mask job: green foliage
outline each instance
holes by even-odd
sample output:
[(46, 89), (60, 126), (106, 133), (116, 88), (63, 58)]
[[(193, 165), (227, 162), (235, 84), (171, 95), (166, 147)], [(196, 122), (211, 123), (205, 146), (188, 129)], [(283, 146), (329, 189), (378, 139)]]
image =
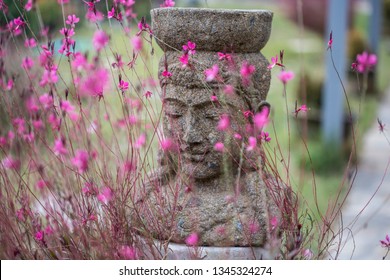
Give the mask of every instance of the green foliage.
[(346, 160), (343, 151), (334, 144), (330, 143), (326, 144), (316, 141), (312, 141), (308, 144), (311, 159), (311, 163), (307, 155), (300, 159), (305, 161), (305, 166), (307, 170), (313, 169), (318, 174), (326, 175), (327, 174), (338, 173), (345, 168)]
[[(32, 31), (35, 34), (39, 34), (41, 28), (39, 19), (38, 14), (34, 9), (28, 12), (24, 9), (25, 1), (7, 1), (8, 11), (5, 18), (4, 13), (0, 13), (0, 25), (4, 26), (10, 21), (16, 18), (20, 17), (24, 19), (29, 24), (29, 28), (25, 30), (30, 36)], [(63, 18), (61, 9), (59, 9), (57, 1), (45, 1), (43, 2), (38, 2), (41, 16), (42, 14), (42, 20), (45, 24), (50, 30), (54, 30), (59, 29), (60, 26), (63, 25)]]

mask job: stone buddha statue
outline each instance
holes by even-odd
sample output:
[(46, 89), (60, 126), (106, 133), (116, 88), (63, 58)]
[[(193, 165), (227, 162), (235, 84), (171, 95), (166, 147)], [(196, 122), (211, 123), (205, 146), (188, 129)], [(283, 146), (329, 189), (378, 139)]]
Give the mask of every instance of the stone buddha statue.
[[(264, 172), (260, 140), (255, 149), (248, 149), (248, 136), (254, 135), (253, 116), (267, 107), (269, 110), (269, 104), (265, 101), (270, 83), (270, 72), (267, 68), (268, 62), (259, 51), (265, 44), (269, 36), (272, 13), (265, 11), (237, 11), (198, 9), (152, 9), (153, 32), (157, 42), (165, 53), (160, 62), (159, 77), (162, 90), (163, 122), (164, 137), (172, 142), (171, 148), (162, 151), (158, 167), (146, 177), (145, 186), (139, 195), (137, 216), (144, 229), (143, 233), (156, 239), (182, 244), (190, 234), (195, 233), (199, 236), (198, 246), (231, 247), (265, 247), (272, 231), (270, 220), (280, 215), (273, 198), (278, 189), (273, 186), (274, 180)], [(196, 43), (196, 53), (190, 56), (188, 65), (184, 68), (179, 59), (183, 55), (181, 48), (189, 40)], [(244, 64), (253, 65), (255, 70), (244, 83), (240, 69)], [(205, 71), (216, 65), (219, 70), (214, 80), (205, 79)], [(228, 124), (225, 128), (218, 127), (221, 118), (229, 119)], [(223, 52), (230, 59), (223, 59), (216, 52)], [(163, 75), (165, 71), (172, 75)], [(227, 84), (231, 90), (226, 91)]]

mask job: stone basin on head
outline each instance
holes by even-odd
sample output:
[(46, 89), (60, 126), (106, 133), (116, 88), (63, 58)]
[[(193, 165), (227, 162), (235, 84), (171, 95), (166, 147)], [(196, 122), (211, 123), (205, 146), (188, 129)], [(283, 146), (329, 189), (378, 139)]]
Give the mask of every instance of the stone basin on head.
[(196, 50), (206, 51), (244, 53), (259, 52), (266, 44), (270, 36), (273, 13), (266, 10), (237, 10), (194, 8), (159, 8), (151, 10), (152, 22), (152, 30), (158, 44), (164, 51), (171, 50), (182, 50), (182, 46), (189, 41), (196, 42)]

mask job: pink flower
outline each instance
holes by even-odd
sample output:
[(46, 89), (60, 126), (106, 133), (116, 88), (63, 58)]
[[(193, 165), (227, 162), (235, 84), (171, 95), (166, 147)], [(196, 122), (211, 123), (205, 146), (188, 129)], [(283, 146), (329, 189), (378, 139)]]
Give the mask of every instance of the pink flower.
[(333, 40), (332, 32), (331, 30), (329, 38), (328, 45), (327, 49), (331, 49), (332, 48)]
[(62, 111), (66, 113), (70, 113), (74, 112), (75, 108), (68, 100), (61, 100), (60, 103), (60, 107)]
[(260, 135), (260, 137), (263, 141), (268, 142), (272, 141), (271, 140), (271, 137), (269, 137), (269, 133), (267, 132), (262, 131)]
[[(95, 8), (95, 2), (94, 0), (92, 1), (88, 1), (88, 2), (84, 0), (83, 0), (84, 2), (87, 6), (88, 7), (88, 11), (93, 12), (94, 12)], [(63, 0), (58, 0), (61, 1), (63, 2)], [(65, 0), (68, 1), (70, 0)], [(101, 0), (97, 1), (98, 2)]]
[(114, 18), (115, 16), (115, 9), (113, 6), (112, 8), (109, 12), (108, 10), (108, 16), (107, 14), (108, 19)]
[(174, 143), (171, 139), (167, 138), (166, 139), (162, 139), (160, 142), (160, 146), (163, 151), (170, 151), (175, 149), (175, 147)]
[(112, 64), (113, 68), (117, 68), (115, 67), (122, 69), (123, 69), (124, 63), (123, 63), (121, 55), (120, 55), (116, 53), (114, 54), (115, 58), (116, 61), (113, 63)]
[(29, 112), (31, 116), (32, 115), (37, 112), (39, 111), (39, 107), (37, 103), (37, 101), (34, 96), (31, 96), (31, 97), (27, 99), (26, 104), (26, 108), (28, 112)]
[(127, 260), (136, 260), (137, 258), (137, 252), (135, 248), (131, 247), (126, 245), (127, 246), (122, 246), (120, 250), (119, 251), (119, 256), (124, 259)]
[(41, 31), (40, 29), (40, 34), (42, 37), (46, 37), (47, 36), (49, 31), (49, 27), (42, 27)]
[(54, 84), (58, 82), (57, 67), (56, 65), (51, 65), (50, 67), (46, 67), (44, 71), (40, 82), (39, 83), (40, 86), (43, 87), (47, 85), (48, 84)]
[(61, 119), (57, 118), (57, 116), (53, 113), (51, 114), (50, 114), (48, 118), (48, 122), (50, 123), (53, 130), (59, 130), (61, 125)]
[(308, 110), (307, 106), (304, 104), (302, 105), (298, 108), (296, 109), (294, 113), (297, 118), (299, 112), (307, 112)]
[(14, 132), (12, 130), (8, 131), (8, 132), (7, 136), (9, 141), (12, 142), (14, 140), (15, 136)]
[(94, 34), (93, 40), (93, 44), (96, 50), (99, 51), (103, 49), (108, 43), (109, 39), (108, 35), (103, 31), (101, 30), (97, 30)]
[(278, 77), (282, 82), (285, 86), (287, 83), (288, 82), (294, 78), (294, 73), (291, 71), (286, 71), (282, 70), (278, 76)]
[(192, 233), (185, 239), (185, 243), (189, 246), (193, 246), (191, 247), (197, 246), (198, 242), (199, 242), (199, 238), (197, 233)]
[(8, 81), (5, 89), (9, 91), (12, 90), (13, 86), (14, 86), (14, 82), (13, 79), (9, 79)]
[(35, 134), (32, 132), (25, 134), (22, 136), (23, 140), (27, 142), (27, 143), (31, 143), (34, 142), (35, 138)]
[(150, 98), (152, 96), (152, 92), (148, 91), (147, 90), (144, 94), (144, 95), (146, 98)]
[(210, 98), (212, 102), (218, 102), (219, 101), (217, 96), (216, 95), (212, 95)]
[(308, 109), (306, 105), (304, 105), (306, 104), (302, 105), (298, 108), (298, 112), (299, 111), (307, 112)]
[(206, 81), (209, 82), (214, 80), (217, 76), (219, 72), (219, 68), (217, 64), (213, 65), (211, 69), (206, 69), (204, 72), (204, 73), (206, 77)]
[(249, 223), (249, 230), (250, 234), (255, 234), (259, 231), (260, 227), (259, 223), (255, 221), (256, 222), (253, 222)]
[(124, 81), (125, 80), (120, 80), (119, 87), (120, 90), (123, 91), (127, 90), (129, 87), (129, 83)]
[(7, 138), (3, 136), (0, 136), (0, 148), (5, 148), (3, 147), (7, 146)]
[(122, 246), (120, 250), (119, 249), (119, 254), (123, 259), (132, 260), (136, 260), (137, 258), (136, 249), (126, 245), (127, 246)]
[(52, 235), (54, 232), (53, 228), (49, 225), (48, 224), (44, 230), (44, 234), (48, 235)]
[(188, 66), (189, 60), (188, 62), (189, 58), (188, 54), (183, 54), (179, 59), (182, 64), (182, 66), (183, 68)]
[(139, 120), (137, 116), (135, 115), (129, 115), (128, 120), (128, 121), (130, 125), (135, 125), (137, 124)]
[(47, 184), (45, 180), (41, 179), (37, 181), (36, 186), (37, 189), (40, 190), (45, 189), (43, 188), (47, 187)]
[(274, 68), (277, 64), (278, 62), (278, 56), (276, 55), (275, 57), (271, 57), (271, 62), (268, 66), (267, 68), (270, 69)]
[(260, 130), (268, 123), (269, 119), (268, 120), (269, 112), (269, 108), (266, 106), (262, 108), (261, 112), (257, 113), (254, 117), (254, 123), (255, 127), (256, 127)]
[(234, 136), (234, 138), (238, 140), (242, 140), (242, 136), (238, 133), (235, 133)]
[(34, 38), (29, 38), (31, 39), (26, 39), (24, 44), (25, 46), (25, 47), (29, 48), (33, 48), (37, 46), (37, 44)]
[(160, 5), (161, 9), (162, 8), (174, 7), (175, 6), (175, 2), (172, 0), (165, 0), (163, 4)]
[(87, 20), (88, 20), (93, 23), (95, 23), (103, 20), (104, 18), (104, 17), (103, 13), (98, 10), (96, 10), (96, 12), (89, 10), (88, 10), (86, 14), (86, 16)]
[(11, 156), (10, 155), (6, 157), (1, 161), (1, 163), (6, 169), (19, 170), (21, 166), (21, 162), (20, 161), (15, 159)]
[(59, 137), (54, 141), (54, 145), (53, 150), (55, 155), (58, 156), (66, 155), (68, 152), (65, 146), (65, 139), (61, 137)]
[(217, 53), (218, 55), (219, 60), (224, 60), (224, 59), (228, 61), (231, 61), (232, 59), (231, 55), (229, 54), (224, 53), (220, 52)]
[(167, 70), (166, 70), (162, 72), (162, 76), (166, 77), (167, 78), (171, 77), (172, 75), (172, 73)]
[(13, 21), (14, 26), (15, 24), (15, 29), (13, 30), (17, 30), (24, 26), (25, 22), (19, 17), (17, 19), (16, 17)]
[(358, 72), (363, 73), (372, 69), (377, 63), (377, 56), (374, 54), (369, 54), (366, 52), (361, 53), (363, 54), (358, 54), (356, 60), (357, 65), (356, 68)]
[(245, 61), (244, 61), (241, 67), (240, 72), (243, 84), (243, 85), (248, 86), (250, 81), (251, 76), (252, 76), (256, 69), (255, 66), (249, 64)]
[(139, 36), (133, 36), (131, 40), (134, 50), (137, 52), (141, 51), (143, 47), (143, 42), (141, 37)]
[(219, 152), (224, 152), (224, 144), (222, 142), (218, 142), (214, 145), (214, 149)]
[(32, 9), (33, 5), (33, 0), (28, 0), (25, 6), (23, 7), (27, 10), (25, 11), (30, 11)]
[(66, 24), (70, 25), (73, 28), (76, 26), (74, 25), (80, 21), (80, 20), (76, 15), (72, 14), (73, 15), (68, 15), (66, 22)]
[(85, 79), (80, 82), (81, 88), (81, 92), (94, 97), (99, 97), (100, 99), (103, 95), (104, 90), (107, 88), (109, 81), (109, 74), (107, 69), (103, 68), (99, 68), (89, 73), (89, 74)]
[(139, 31), (136, 35), (138, 36), (140, 34), (144, 31), (146, 31), (150, 34), (152, 34), (152, 31), (150, 27), (146, 22), (144, 17), (143, 16), (141, 20), (138, 24)]
[(190, 41), (188, 41), (187, 45), (183, 45), (182, 47), (184, 51), (190, 55), (192, 55), (196, 53), (195, 47), (196, 49), (196, 44)]
[(68, 39), (74, 36), (75, 34), (74, 29), (72, 28), (62, 28), (59, 30), (60, 34), (62, 34), (65, 38), (69, 38)]
[(121, 169), (122, 169), (124, 173), (128, 173), (136, 170), (136, 168), (135, 164), (131, 161), (125, 161), (122, 166)]
[(273, 216), (275, 217), (272, 217), (270, 222), (271, 226), (271, 230), (272, 230), (276, 229), (279, 224), (279, 222), (277, 218), (278, 217)]
[(146, 137), (145, 133), (142, 133), (136, 141), (134, 145), (135, 148), (138, 149), (142, 148), (145, 145), (146, 141)]
[(251, 136), (252, 137), (249, 137), (248, 141), (248, 145), (246, 149), (248, 151), (253, 151), (256, 147), (257, 143), (257, 139), (255, 137)]
[(82, 190), (83, 194), (87, 196), (87, 197), (92, 195), (96, 195), (97, 192), (95, 187), (92, 182), (88, 182), (84, 184), (86, 185), (82, 188)]
[(73, 55), (73, 59), (71, 63), (72, 64), (72, 68), (76, 70), (76, 71), (80, 71), (86, 68), (87, 68), (88, 62), (86, 58), (82, 53), (78, 52), (77, 52)]
[(382, 247), (390, 249), (390, 236), (387, 234), (384, 240), (380, 240), (381, 246), (382, 244)]
[(39, 101), (44, 108), (44, 109), (48, 109), (52, 107), (54, 102), (53, 101), (53, 97), (48, 94), (49, 93), (45, 93), (39, 97)]
[(38, 241), (42, 242), (44, 239), (44, 232), (42, 231), (37, 231), (34, 236), (34, 238)]
[(139, 112), (142, 110), (142, 104), (140, 100), (138, 99), (136, 99), (126, 98), (125, 101), (130, 107), (131, 108), (135, 109), (138, 113)]
[(230, 120), (228, 115), (224, 114), (223, 114), (220, 119), (218, 124), (217, 129), (221, 131), (225, 131), (225, 130), (229, 129), (230, 125)]
[(25, 209), (23, 208), (20, 209), (16, 211), (16, 217), (19, 219), (17, 220), (24, 221), (26, 217), (25, 218), (25, 214), (27, 214)]
[(243, 114), (245, 118), (249, 118), (249, 117), (253, 116), (253, 115), (252, 111), (248, 110), (247, 110), (243, 112)]
[(302, 254), (304, 258), (304, 259), (308, 260), (312, 259), (314, 255), (313, 252), (309, 249), (305, 249)]
[(224, 93), (228, 95), (232, 95), (235, 91), (234, 87), (233, 86), (228, 84), (229, 85), (225, 85), (223, 91)]
[(34, 61), (29, 57), (25, 57), (22, 62), (22, 65), (21, 65), (24, 69), (29, 70), (33, 67), (34, 63)]
[(16, 130), (19, 135), (23, 135), (25, 133), (26, 129), (26, 127), (25, 120), (22, 118), (16, 117), (18, 118), (13, 119), (12, 123), (16, 129)]
[[(49, 48), (47, 46), (43, 45), (41, 47), (42, 51), (39, 57), (39, 59), (41, 66), (46, 66), (50, 64), (52, 56), (53, 56), (52, 50), (49, 50)], [(63, 48), (63, 46), (60, 47)]]
[(85, 172), (88, 168), (89, 155), (87, 151), (83, 150), (77, 150), (75, 156), (71, 161), (73, 165), (77, 168), (80, 173), (81, 173)]
[(100, 193), (99, 195), (98, 193), (97, 199), (104, 204), (108, 204), (112, 199), (113, 198), (113, 194), (112, 190), (108, 187), (104, 187)]

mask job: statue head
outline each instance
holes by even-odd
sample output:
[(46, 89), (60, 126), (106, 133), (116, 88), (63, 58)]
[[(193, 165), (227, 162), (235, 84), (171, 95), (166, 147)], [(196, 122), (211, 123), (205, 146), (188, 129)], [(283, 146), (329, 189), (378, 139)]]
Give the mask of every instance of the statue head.
[[(184, 69), (180, 64), (179, 59), (180, 53), (168, 52), (164, 61), (161, 62), (160, 69), (164, 69), (167, 64), (167, 69), (172, 72), (172, 76), (168, 78), (162, 76), (160, 71), (160, 79), (163, 90), (164, 132), (165, 136), (173, 140), (177, 148), (171, 155), (177, 167), (176, 172), (190, 177), (196, 180), (206, 180), (220, 175), (224, 172), (232, 173), (237, 172), (240, 160), (243, 155), (242, 143), (246, 143), (248, 126), (252, 124), (252, 117), (265, 106), (270, 106), (265, 100), (269, 85), (269, 73), (266, 60), (260, 55), (245, 54), (244, 61), (241, 54), (240, 60), (227, 62), (219, 61), (216, 53), (202, 53), (201, 57), (194, 56), (193, 64)], [(243, 84), (239, 69), (243, 63), (252, 63), (256, 69), (249, 82)], [(215, 64), (219, 65), (219, 74), (216, 80), (209, 82), (205, 81), (204, 71), (206, 67), (210, 68)], [(217, 128), (222, 117), (230, 123), (227, 129)], [(227, 85), (231, 86), (234, 90), (227, 94), (223, 89)], [(218, 143), (223, 143), (225, 147), (214, 147)]]

